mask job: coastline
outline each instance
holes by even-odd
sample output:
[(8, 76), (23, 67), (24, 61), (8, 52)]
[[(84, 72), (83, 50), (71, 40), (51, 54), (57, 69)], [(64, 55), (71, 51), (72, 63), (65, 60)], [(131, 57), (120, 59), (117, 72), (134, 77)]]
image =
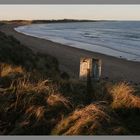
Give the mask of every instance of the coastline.
[(36, 37), (28, 36), (24, 34), (17, 32), (13, 29), (16, 27), (21, 25), (19, 24), (10, 24), (8, 25), (3, 25), (0, 29), (0, 30), (8, 35), (12, 35), (13, 36), (17, 39), (24, 45), (25, 45), (33, 50), (33, 51), (38, 52), (45, 53), (53, 56), (57, 58), (59, 62), (61, 71), (66, 71), (70, 76), (74, 78), (78, 78), (79, 74), (79, 71), (80, 57), (88, 56), (92, 57), (99, 58), (102, 60), (102, 78), (106, 78), (110, 80), (117, 81), (129, 81), (136, 83), (140, 83), (140, 62), (137, 62), (125, 60), (123, 59), (110, 56), (94, 52), (92, 52), (81, 49), (76, 48), (58, 43), (53, 42), (49, 40), (37, 38)]

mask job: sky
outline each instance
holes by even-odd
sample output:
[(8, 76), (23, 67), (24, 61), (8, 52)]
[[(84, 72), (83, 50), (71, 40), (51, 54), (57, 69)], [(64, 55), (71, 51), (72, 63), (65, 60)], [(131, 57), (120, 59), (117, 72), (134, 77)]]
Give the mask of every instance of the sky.
[(0, 5), (0, 20), (15, 20), (20, 19), (24, 20), (43, 19), (80, 19), (99, 20), (140, 20), (140, 5)]

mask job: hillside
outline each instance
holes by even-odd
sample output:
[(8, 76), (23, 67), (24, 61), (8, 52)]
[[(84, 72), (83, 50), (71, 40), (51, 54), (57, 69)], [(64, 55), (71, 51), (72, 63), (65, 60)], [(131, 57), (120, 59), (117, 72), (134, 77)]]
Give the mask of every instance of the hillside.
[(139, 129), (140, 121), (140, 89), (138, 86), (134, 86), (124, 82), (115, 83), (102, 81), (92, 83), (91, 89), (87, 89), (85, 84), (75, 79), (71, 79), (66, 72), (61, 73), (57, 59), (49, 55), (35, 53), (30, 49), (23, 45), (17, 40), (11, 36), (8, 36), (1, 32), (0, 33), (0, 134), (3, 135), (121, 135), (140, 134), (140, 127)]

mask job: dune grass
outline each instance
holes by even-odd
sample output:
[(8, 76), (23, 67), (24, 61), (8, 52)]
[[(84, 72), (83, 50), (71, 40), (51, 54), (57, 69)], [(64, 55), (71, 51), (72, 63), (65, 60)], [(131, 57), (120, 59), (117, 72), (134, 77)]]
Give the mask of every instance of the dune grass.
[(112, 97), (112, 107), (115, 108), (140, 108), (140, 97), (139, 97), (135, 95), (135, 91), (133, 87), (129, 85), (127, 84), (129, 83), (121, 82), (123, 83), (119, 83), (114, 85), (113, 86), (110, 90), (110, 94)]
[(8, 76), (10, 74), (18, 73), (23, 74), (24, 72), (23, 68), (20, 66), (14, 66), (3, 63), (1, 63), (0, 66), (0, 75), (1, 77)]
[[(17, 40), (0, 32), (0, 135), (112, 135), (135, 134), (140, 134), (139, 121), (140, 123), (140, 87), (121, 82), (116, 83), (103, 81), (95, 82), (92, 83), (92, 89), (89, 94), (86, 84), (76, 79), (71, 79), (67, 73), (61, 73), (59, 70), (59, 66), (58, 61), (54, 57), (47, 55), (36, 53), (24, 46)], [(87, 97), (91, 99), (87, 104)]]
[[(31, 131), (23, 130), (25, 131), (22, 130), (24, 126), (24, 122), (28, 122), (29, 123), (25, 123), (26, 127), (32, 128), (32, 126), (35, 130), (34, 126), (35, 124), (39, 124), (43, 122), (47, 125), (49, 122), (49, 126), (51, 129), (51, 125), (55, 125), (59, 119), (60, 118), (64, 115), (72, 110), (72, 106), (68, 99), (66, 98), (62, 95), (55, 93), (53, 93), (57, 90), (52, 90), (53, 86), (52, 84), (48, 84), (48, 80), (35, 83), (33, 83), (30, 81), (26, 79), (20, 79), (22, 80), (18, 80), (18, 82), (14, 83), (12, 83), (10, 87), (6, 89), (1, 89), (0, 92), (0, 99), (1, 103), (0, 112), (2, 115), (0, 119), (7, 122), (11, 123), (11, 127), (14, 127), (11, 133), (9, 134), (15, 134), (13, 135), (20, 134), (33, 134), (32, 129), (29, 130)], [(38, 131), (37, 134), (43, 134), (44, 131)], [(45, 134), (50, 133), (45, 131)], [(11, 115), (7, 116), (9, 113)], [(10, 117), (9, 119), (9, 116), (12, 116), (12, 118)], [(52, 118), (53, 122), (51, 123)], [(12, 120), (13, 117), (13, 122)]]
[[(127, 134), (127, 131), (117, 122), (116, 118), (111, 117), (114, 115), (110, 108), (105, 105), (103, 105), (100, 103), (94, 103), (96, 104), (91, 104), (81, 109), (78, 109), (74, 111), (74, 112), (67, 117), (61, 120), (61, 122), (53, 129), (52, 134), (59, 135), (97, 135), (101, 134), (99, 135), (119, 134)], [(118, 130), (120, 131), (115, 131)]]
[(108, 93), (110, 96), (111, 101), (110, 104), (113, 110), (119, 115), (120, 119), (120, 120), (129, 131), (133, 134), (138, 135), (140, 131), (139, 124), (140, 126), (140, 97), (138, 93), (139, 92), (140, 94), (140, 91), (136, 90), (137, 89), (133, 84), (133, 86), (125, 82), (122, 82), (115, 84), (110, 87), (108, 91)]

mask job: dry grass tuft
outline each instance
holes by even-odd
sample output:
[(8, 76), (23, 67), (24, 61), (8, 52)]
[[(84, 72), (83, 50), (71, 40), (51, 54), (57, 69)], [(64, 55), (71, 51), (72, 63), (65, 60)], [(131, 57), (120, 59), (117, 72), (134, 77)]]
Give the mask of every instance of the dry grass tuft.
[[(112, 117), (110, 116), (111, 112), (109, 108), (106, 106), (99, 104), (90, 104), (90, 105), (85, 107), (85, 108), (75, 110), (73, 113), (66, 118), (61, 121), (52, 132), (52, 134), (59, 135), (87, 135), (104, 134), (113, 134), (113, 132), (111, 128), (110, 130), (107, 128), (110, 128), (116, 123)], [(121, 133), (119, 130), (118, 134)]]
[(112, 103), (112, 107), (115, 108), (140, 108), (140, 97), (134, 95), (135, 91), (134, 88), (126, 83), (122, 82), (124, 83), (120, 83), (113, 86), (110, 91), (110, 95), (111, 95), (113, 99), (111, 100), (113, 100)]
[(46, 97), (48, 97), (50, 93), (51, 95), (52, 89), (51, 91), (52, 87), (48, 84), (48, 80), (36, 82), (32, 82), (27, 78), (22, 78), (24, 79), (20, 79), (13, 81), (13, 82), (9, 88), (4, 88), (6, 89), (0, 88), (1, 105), (2, 104), (4, 110), (6, 110), (6, 108), (11, 109), (9, 108), (16, 110), (20, 110), (20, 112), (24, 112), (27, 108), (33, 105), (43, 105), (43, 106), (47, 104), (46, 101)]
[[(48, 91), (49, 90), (49, 86), (47, 84), (48, 80), (36, 82), (30, 82), (28, 78), (25, 78), (21, 80), (19, 79), (16, 83), (19, 85), (16, 85), (17, 91), (18, 93), (22, 93), (20, 92), (24, 93), (25, 91), (28, 92), (34, 92), (38, 93)], [(10, 86), (15, 86), (13, 84)]]
[(15, 81), (13, 82), (9, 88), (5, 89), (0, 89), (0, 94), (1, 100), (0, 105), (0, 113), (4, 114), (1, 119), (8, 121), (8, 122), (12, 122), (10, 126), (12, 131), (6, 131), (6, 133), (15, 134), (49, 134), (51, 130), (66, 112), (70, 111), (71, 104), (70, 103), (65, 97), (59, 94), (54, 94), (54, 92), (57, 93), (55, 88), (58, 88), (52, 84), (53, 83), (47, 80), (43, 81), (32, 81), (31, 82), (29, 78), (22, 78)]
[(8, 74), (18, 73), (23, 74), (24, 72), (23, 68), (20, 66), (14, 66), (2, 63), (1, 65), (0, 63), (0, 70), (1, 74), (0, 72), (1, 76), (2, 77), (10, 75)]
[(44, 106), (34, 106), (36, 105), (30, 107), (26, 110), (25, 114), (26, 114), (28, 119), (33, 119), (34, 118), (38, 121), (43, 120), (45, 118), (45, 114), (46, 110)]
[(63, 96), (59, 94), (52, 94), (47, 98), (47, 102), (49, 106), (54, 106), (52, 107), (57, 106), (62, 106), (68, 109), (70, 109), (71, 108), (71, 104), (69, 100)]

